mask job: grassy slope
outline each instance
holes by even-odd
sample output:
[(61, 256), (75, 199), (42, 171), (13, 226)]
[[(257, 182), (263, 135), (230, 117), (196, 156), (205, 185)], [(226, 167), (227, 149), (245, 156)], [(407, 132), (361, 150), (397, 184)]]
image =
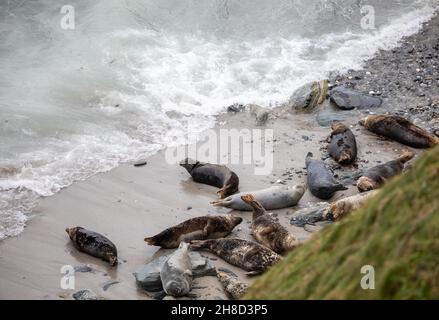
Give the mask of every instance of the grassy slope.
[[(257, 279), (245, 298), (250, 299), (430, 299), (439, 299), (439, 146), (426, 153), (416, 162), (411, 170), (389, 182), (377, 196), (355, 214), (315, 235), (310, 241), (288, 255), (285, 260)], [(375, 269), (375, 290), (363, 290), (360, 286), (361, 275), (360, 270), (363, 265), (372, 265)]]

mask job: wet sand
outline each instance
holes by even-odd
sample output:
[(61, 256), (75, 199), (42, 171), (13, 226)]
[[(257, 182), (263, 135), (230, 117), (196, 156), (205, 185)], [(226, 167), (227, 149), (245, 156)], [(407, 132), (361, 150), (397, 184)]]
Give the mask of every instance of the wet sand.
[[(166, 162), (164, 151), (147, 159), (148, 165), (141, 167), (125, 164), (107, 173), (97, 175), (85, 181), (76, 183), (51, 197), (43, 199), (33, 213), (24, 232), (17, 237), (0, 241), (0, 299), (72, 299), (72, 293), (82, 289), (90, 289), (105, 299), (152, 299), (147, 294), (138, 288), (132, 273), (143, 264), (167, 251), (145, 245), (143, 239), (189, 218), (209, 214), (224, 214), (231, 210), (211, 206), (209, 202), (216, 199), (216, 188), (194, 183), (187, 172), (177, 165)], [(316, 158), (326, 158), (324, 141), (331, 130), (318, 124), (317, 118), (325, 121), (340, 117), (356, 135), (359, 149), (357, 165), (359, 169), (370, 167), (396, 158), (404, 147), (398, 143), (379, 138), (358, 125), (358, 120), (367, 114), (367, 110), (343, 112), (319, 106), (313, 114), (295, 114), (282, 110), (269, 120), (264, 127), (256, 127), (254, 118), (248, 113), (224, 114), (219, 117), (216, 131), (222, 128), (274, 129), (274, 169), (269, 175), (255, 176), (253, 165), (228, 165), (240, 176), (240, 192), (269, 187), (277, 181), (291, 185), (306, 182), (305, 157), (308, 152), (313, 152)], [(406, 39), (400, 48), (390, 52), (398, 62), (387, 63), (389, 52), (382, 52), (364, 65), (366, 69), (331, 78), (331, 82), (345, 83), (364, 91), (381, 89), (384, 100), (383, 107), (372, 112), (379, 113), (387, 111), (413, 117), (422, 126), (433, 131), (437, 122), (437, 100), (439, 84), (436, 67), (438, 50), (437, 37), (439, 18), (435, 17), (419, 34)], [(77, 251), (72, 245), (64, 229), (78, 225), (107, 235), (118, 247), (120, 264), (115, 268), (109, 267), (106, 263)], [(281, 223), (303, 242), (313, 235), (303, 229), (291, 226), (289, 222), (295, 210), (307, 206), (309, 202), (321, 202), (307, 191), (297, 207), (275, 211)], [(216, 277), (196, 278), (192, 292), (197, 299), (224, 299), (225, 295)], [(65, 265), (80, 266), (89, 265), (93, 271), (75, 274), (75, 290), (64, 290), (60, 287), (61, 269)], [(251, 213), (232, 212), (245, 218), (244, 222), (234, 230), (231, 236), (250, 239), (249, 228)], [(238, 274), (242, 281), (251, 283), (252, 279), (245, 276), (242, 270), (229, 265), (211, 254), (201, 253), (210, 258), (217, 268), (226, 267)], [(332, 201), (357, 193), (356, 187), (351, 185), (349, 190), (336, 193)], [(341, 169), (329, 159), (328, 164), (332, 165), (339, 176), (355, 171), (355, 167)], [(423, 70), (426, 85), (421, 86), (417, 76), (417, 66), (427, 65)], [(416, 56), (416, 64), (406, 62), (407, 54)], [(384, 91), (378, 84), (377, 77), (385, 79)], [(400, 85), (397, 79), (404, 79), (404, 84)], [(399, 73), (394, 74), (396, 63)], [(432, 55), (436, 60), (428, 59)], [(420, 150), (412, 150), (419, 154)]]

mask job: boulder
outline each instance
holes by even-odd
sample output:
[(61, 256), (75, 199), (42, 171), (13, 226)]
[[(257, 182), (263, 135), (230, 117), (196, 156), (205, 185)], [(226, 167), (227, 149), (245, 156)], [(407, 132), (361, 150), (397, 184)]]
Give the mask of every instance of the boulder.
[(289, 106), (293, 109), (297, 111), (306, 111), (311, 110), (318, 105), (322, 104), (326, 100), (328, 92), (328, 80), (323, 80), (316, 82), (311, 82), (304, 85), (295, 91), (289, 100)]
[(382, 104), (382, 99), (377, 97), (371, 96), (343, 86), (333, 88), (330, 92), (330, 100), (339, 108), (344, 110), (361, 109), (371, 109), (380, 107)]

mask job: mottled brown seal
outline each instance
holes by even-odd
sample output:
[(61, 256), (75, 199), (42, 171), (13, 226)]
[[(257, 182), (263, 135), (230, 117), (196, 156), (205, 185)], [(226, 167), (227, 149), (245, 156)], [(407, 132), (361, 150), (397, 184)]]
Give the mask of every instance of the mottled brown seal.
[(439, 144), (439, 137), (413, 124), (404, 118), (396, 115), (371, 115), (358, 122), (368, 130), (374, 133), (391, 139), (414, 148), (429, 148)]
[(227, 262), (248, 271), (247, 275), (255, 275), (261, 273), (278, 262), (282, 260), (282, 257), (273, 251), (257, 243), (240, 239), (222, 238), (224, 239), (201, 240), (203, 241), (196, 240), (191, 242), (190, 248), (194, 250), (206, 249), (222, 258)]
[(328, 220), (339, 221), (358, 209), (362, 206), (371, 198), (375, 196), (378, 192), (378, 190), (371, 191), (359, 194), (336, 201), (330, 204), (328, 208), (324, 209), (323, 214), (323, 219)]
[(299, 244), (296, 238), (292, 235), (278, 222), (271, 217), (257, 200), (251, 195), (244, 195), (241, 199), (253, 208), (253, 214), (251, 228), (253, 237), (261, 244), (269, 248), (279, 254), (283, 254), (293, 249)]
[(405, 150), (402, 154), (398, 159), (391, 161), (381, 165), (376, 166), (367, 170), (363, 175), (357, 182), (357, 186), (360, 192), (364, 192), (380, 188), (386, 181), (393, 177), (398, 175), (402, 172), (404, 168), (404, 164), (412, 159), (415, 155), (413, 152)]
[(243, 296), (245, 295), (248, 290), (248, 285), (245, 284), (239, 281), (237, 276), (228, 272), (221, 270), (220, 269), (217, 273), (217, 277), (224, 289), (224, 290), (229, 298), (235, 300), (239, 299)]
[(192, 177), (195, 182), (201, 183), (220, 188), (220, 190), (216, 193), (221, 197), (219, 198), (224, 198), (238, 192), (239, 184), (239, 178), (235, 173), (225, 166), (221, 165), (211, 164), (192, 160), (188, 158), (180, 162), (180, 166), (184, 167)]
[(102, 235), (96, 232), (85, 229), (81, 227), (75, 227), (71, 228), (66, 228), (66, 231), (76, 248), (80, 251), (101, 259), (108, 262), (112, 265), (117, 264), (117, 249), (115, 245), (109, 239)]
[(357, 154), (357, 146), (355, 137), (351, 130), (342, 123), (333, 123), (331, 127), (333, 131), (332, 132), (329, 138), (328, 153), (334, 160), (343, 165), (347, 165), (351, 164), (356, 160)]
[(243, 219), (239, 217), (228, 214), (223, 216), (203, 216), (190, 219), (183, 222), (175, 226), (171, 227), (152, 237), (148, 237), (143, 240), (150, 245), (157, 246), (168, 249), (177, 248), (182, 241), (189, 242), (192, 240), (200, 240), (220, 238), (227, 236), (237, 225), (241, 223)]

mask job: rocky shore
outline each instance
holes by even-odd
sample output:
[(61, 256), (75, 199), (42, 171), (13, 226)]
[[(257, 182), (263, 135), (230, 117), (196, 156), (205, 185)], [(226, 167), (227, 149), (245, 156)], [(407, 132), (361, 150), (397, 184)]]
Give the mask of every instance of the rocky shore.
[[(202, 215), (230, 213), (228, 209), (210, 206), (209, 202), (215, 199), (215, 188), (195, 183), (181, 167), (165, 162), (165, 152), (160, 152), (141, 164), (124, 165), (108, 173), (97, 175), (86, 181), (77, 183), (52, 197), (44, 199), (35, 211), (26, 231), (18, 237), (0, 242), (0, 298), (51, 299), (71, 299), (77, 297), (90, 296), (109, 299), (152, 299), (157, 297), (146, 292), (136, 282), (135, 271), (139, 282), (139, 271), (150, 262), (171, 252), (147, 246), (142, 240), (186, 219)], [(254, 176), (254, 166), (243, 164), (229, 166), (240, 176), (240, 191), (263, 189), (273, 184), (306, 184), (305, 157), (309, 151), (322, 159), (334, 170), (336, 179), (343, 180), (348, 189), (337, 193), (331, 202), (359, 193), (354, 184), (361, 170), (397, 158), (404, 146), (396, 142), (381, 138), (368, 132), (357, 123), (368, 114), (389, 113), (403, 116), (433, 133), (439, 131), (439, 38), (439, 16), (425, 24), (421, 32), (403, 40), (400, 47), (390, 51), (380, 51), (373, 59), (366, 61), (362, 70), (351, 70), (344, 74), (332, 73), (329, 78), (329, 85), (351, 88), (382, 99), (382, 105), (372, 109), (336, 110), (327, 105), (323, 108), (317, 107), (312, 112), (297, 114), (279, 109), (268, 115), (254, 107), (252, 112), (229, 112), (219, 116), (216, 132), (222, 129), (274, 129), (273, 171), (268, 175)], [(104, 233), (117, 244), (120, 257), (118, 268), (112, 268), (100, 261), (77, 252), (66, 236), (64, 228), (79, 225)], [(330, 159), (326, 151), (326, 139), (331, 131), (329, 125), (332, 120), (342, 120), (355, 134), (359, 145), (358, 162), (344, 169)], [(272, 215), (302, 243), (307, 240), (326, 223), (305, 222), (299, 225), (290, 223), (300, 210), (322, 204), (320, 200), (307, 191), (297, 207), (275, 211)], [(217, 278), (210, 274), (196, 279), (191, 299), (227, 299)], [(251, 284), (253, 279), (245, 276), (243, 271), (226, 263), (212, 254), (203, 252), (200, 259), (208, 259), (205, 263), (218, 269), (226, 268), (232, 272), (245, 284)], [(251, 212), (231, 211), (245, 221), (231, 233), (233, 237), (251, 240), (250, 232)], [(76, 289), (60, 288), (61, 270), (64, 265), (73, 265), (76, 270)], [(412, 150), (418, 154), (423, 150)]]
[(363, 70), (351, 70), (344, 74), (333, 73), (330, 78), (333, 83), (347, 86), (372, 95), (381, 97), (383, 101), (383, 107), (390, 113), (399, 115), (413, 119), (414, 123), (439, 134), (439, 37), (439, 16), (435, 15), (429, 22), (425, 23), (422, 29), (419, 33), (403, 39), (400, 46), (390, 51), (379, 51), (374, 58), (365, 62)]

